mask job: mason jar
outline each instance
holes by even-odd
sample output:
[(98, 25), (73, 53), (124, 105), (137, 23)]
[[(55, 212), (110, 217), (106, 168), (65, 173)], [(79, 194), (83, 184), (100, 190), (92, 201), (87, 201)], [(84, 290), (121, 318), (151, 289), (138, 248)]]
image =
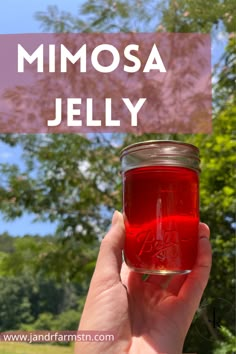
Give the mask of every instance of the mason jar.
[(129, 267), (138, 272), (149, 274), (184, 274), (191, 271), (196, 261), (198, 242), (199, 212), (199, 176), (200, 170), (199, 165), (200, 161), (198, 148), (193, 145), (177, 141), (142, 141), (128, 146), (121, 151), (121, 166), (123, 185), (123, 211), (126, 235), (124, 250), (125, 261)]

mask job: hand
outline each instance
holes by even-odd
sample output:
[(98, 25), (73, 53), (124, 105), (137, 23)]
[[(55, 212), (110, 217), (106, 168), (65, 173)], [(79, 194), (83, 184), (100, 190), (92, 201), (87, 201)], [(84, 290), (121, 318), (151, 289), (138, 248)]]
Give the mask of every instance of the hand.
[(186, 275), (171, 275), (167, 276), (151, 275), (146, 281), (142, 281), (142, 274), (131, 271), (122, 261), (122, 252), (125, 234), (122, 214), (116, 211), (113, 217), (111, 228), (101, 243), (99, 255), (80, 323), (79, 330), (113, 331), (116, 336), (116, 340), (112, 342), (77, 342), (75, 348), (76, 354), (119, 354), (124, 353), (145, 354), (160, 353), (177, 354), (182, 353), (184, 340), (195, 313), (198, 307), (209, 277), (211, 262), (211, 249), (209, 239), (210, 232), (206, 224), (199, 223), (199, 248), (197, 260), (192, 272)]

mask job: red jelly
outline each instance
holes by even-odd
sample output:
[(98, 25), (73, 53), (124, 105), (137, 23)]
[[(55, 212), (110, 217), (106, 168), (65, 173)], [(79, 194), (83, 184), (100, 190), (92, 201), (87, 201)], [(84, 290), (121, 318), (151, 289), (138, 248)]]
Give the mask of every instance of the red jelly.
[[(123, 208), (125, 223), (126, 235), (124, 252), (127, 265), (138, 272), (162, 274), (185, 273), (191, 271), (196, 260), (198, 240), (199, 210), (199, 181), (197, 168), (199, 161), (197, 154), (198, 150), (192, 145), (176, 142), (165, 141), (150, 142), (132, 145), (124, 150), (121, 158), (125, 159), (123, 166)], [(190, 160), (184, 162), (182, 154)], [(150, 144), (152, 144), (152, 152), (150, 158)], [(190, 163), (193, 159), (194, 164)]]

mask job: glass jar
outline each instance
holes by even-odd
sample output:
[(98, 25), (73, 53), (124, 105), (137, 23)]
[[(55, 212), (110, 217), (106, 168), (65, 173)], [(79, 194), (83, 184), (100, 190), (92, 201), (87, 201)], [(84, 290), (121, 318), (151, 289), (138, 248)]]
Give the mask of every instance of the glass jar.
[(121, 165), (123, 184), (123, 210), (126, 234), (124, 252), (125, 260), (128, 266), (138, 272), (150, 274), (166, 274), (187, 273), (191, 271), (196, 260), (198, 240), (199, 214), (199, 165), (200, 161), (198, 148), (193, 145), (177, 141), (161, 141), (148, 141), (132, 144), (121, 151)]

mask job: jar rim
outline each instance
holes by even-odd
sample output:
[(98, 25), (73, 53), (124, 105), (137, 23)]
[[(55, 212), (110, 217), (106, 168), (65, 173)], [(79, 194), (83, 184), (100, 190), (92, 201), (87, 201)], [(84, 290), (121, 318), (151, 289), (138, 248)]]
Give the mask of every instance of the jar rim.
[(126, 172), (128, 170), (140, 167), (149, 166), (176, 166), (189, 168), (194, 170), (197, 172), (201, 172), (200, 166), (199, 149), (194, 145), (180, 141), (172, 140), (151, 140), (139, 142), (129, 145), (122, 150), (120, 154), (121, 168), (122, 172)]
[(147, 141), (143, 141), (131, 144), (122, 149), (120, 153), (120, 158), (121, 158), (126, 154), (132, 151), (133, 152), (138, 150), (142, 150), (142, 146), (144, 150), (144, 148), (149, 148), (152, 146), (150, 145), (169, 144), (175, 144), (180, 146), (180, 145), (189, 147), (190, 148), (193, 150), (195, 150), (195, 154), (199, 154), (199, 149), (195, 145), (176, 140), (145, 140)]

